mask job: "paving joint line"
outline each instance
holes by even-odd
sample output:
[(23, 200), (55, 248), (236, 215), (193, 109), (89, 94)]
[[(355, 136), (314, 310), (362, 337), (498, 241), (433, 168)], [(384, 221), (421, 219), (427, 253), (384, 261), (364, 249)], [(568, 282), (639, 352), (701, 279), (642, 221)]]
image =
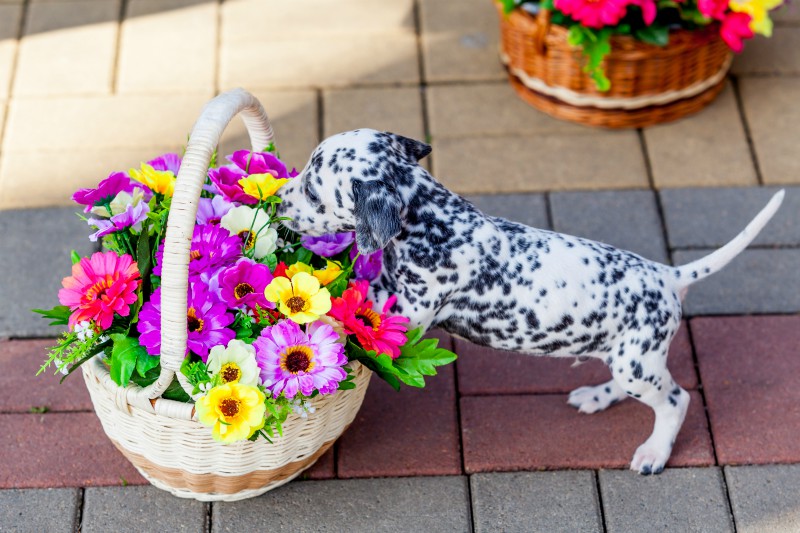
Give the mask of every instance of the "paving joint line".
[(592, 473), (596, 491), (596, 496), (598, 505), (598, 509), (600, 513), (601, 523), (603, 533), (607, 533), (607, 526), (606, 522), (604, 504), (603, 502), (601, 486), (599, 478), (599, 470), (592, 470)]
[(213, 502), (204, 502), (205, 519), (204, 528), (204, 533), (212, 533), (213, 523)]
[(314, 88), (315, 93), (317, 128), (316, 134), (317, 138), (317, 143), (321, 143), (325, 136), (325, 123), (324, 112), (325, 108), (324, 89), (320, 88)]
[(80, 487), (78, 490), (76, 510), (75, 512), (73, 524), (74, 528), (73, 530), (77, 533), (79, 533), (82, 531), (83, 521), (85, 506), (85, 488)]
[(747, 116), (744, 106), (738, 76), (731, 76), (730, 78), (739, 115), (745, 134), (749, 151), (759, 185), (763, 186), (765, 183), (755, 146), (750, 125)]
[(214, 56), (214, 82), (213, 90), (215, 95), (219, 95), (221, 86), (220, 79), (221, 52), (222, 42), (222, 7), (224, 0), (216, 0), (216, 33)]
[(665, 212), (661, 198), (660, 192), (656, 187), (652, 164), (644, 131), (641, 127), (636, 129), (645, 165), (648, 182), (653, 193), (657, 212), (659, 220), (663, 243), (669, 264), (674, 264), (666, 221)]
[(722, 482), (725, 494), (727, 505), (728, 510), (731, 520), (733, 527), (733, 532), (736, 533), (738, 529), (736, 521), (736, 517), (733, 511), (732, 503), (730, 495), (730, 490), (727, 478), (727, 468), (720, 467)]
[(555, 227), (551, 200), (551, 196), (552, 192), (547, 191), (544, 195), (544, 199), (546, 219), (550, 230), (557, 231)]
[(12, 59), (10, 73), (7, 88), (7, 92), (8, 96), (4, 104), (5, 120), (0, 125), (0, 144), (3, 141), (7, 130), (9, 121), (8, 119), (11, 108), (11, 102), (14, 96), (13, 91), (14, 84), (16, 77), (16, 68), (18, 67), (20, 51), (25, 30), (28, 24), (29, 13), (31, 0), (25, 0), (22, 5), (16, 37), (16, 45)]
[(112, 64), (111, 94), (116, 96), (118, 87), (119, 69), (123, 25), (128, 5), (128, 0), (121, 0), (117, 21), (117, 31), (115, 41), (115, 46)]

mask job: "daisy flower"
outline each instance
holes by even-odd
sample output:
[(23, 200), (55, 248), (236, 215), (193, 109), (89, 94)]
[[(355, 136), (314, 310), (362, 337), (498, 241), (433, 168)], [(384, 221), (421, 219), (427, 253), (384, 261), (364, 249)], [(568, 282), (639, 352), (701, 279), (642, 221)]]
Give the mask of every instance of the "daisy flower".
[(74, 328), (76, 324), (85, 321), (93, 321), (102, 330), (108, 329), (112, 324), (115, 313), (125, 317), (129, 315), (131, 306), (137, 299), (136, 291), (141, 283), (140, 275), (137, 264), (129, 254), (120, 256), (113, 252), (96, 252), (89, 258), (85, 257), (72, 266), (72, 276), (64, 278), (58, 296), (60, 303), (70, 308), (73, 312), (69, 318), (69, 327)]
[[(121, 193), (127, 194), (129, 198), (132, 198), (138, 188), (145, 195), (153, 195), (149, 191), (143, 190), (143, 186), (132, 181), (125, 173), (119, 172), (114, 172), (110, 176), (99, 183), (97, 188), (93, 189), (90, 188), (80, 189), (73, 194), (72, 199), (77, 203), (85, 206), (84, 211), (87, 213), (91, 211), (100, 216), (110, 216), (116, 213), (109, 213), (106, 206), (112, 203), (116, 198), (121, 198)], [(124, 210), (124, 204), (121, 209)]]
[(267, 300), (264, 295), (264, 291), (273, 278), (268, 266), (246, 259), (242, 259), (234, 265), (221, 271), (218, 277), (221, 281), (220, 286), (222, 299), (230, 308), (254, 308), (258, 306), (262, 308), (274, 308), (275, 304)]
[(208, 355), (207, 368), (212, 376), (219, 375), (223, 384), (232, 383), (254, 386), (259, 384), (259, 375), (260, 371), (255, 358), (255, 349), (241, 340), (233, 339), (228, 343), (227, 347), (220, 345), (212, 347)]
[(259, 203), (257, 199), (245, 193), (242, 187), (239, 183), (240, 180), (247, 177), (247, 173), (242, 170), (235, 165), (228, 165), (217, 168), (209, 169), (208, 175), (210, 180), (224, 198), (229, 201), (245, 204), (254, 204)]
[(625, 15), (630, 1), (628, 0), (555, 0), (555, 8), (589, 28), (599, 29), (605, 26), (616, 26)]
[[(187, 350), (197, 354), (206, 362), (210, 349), (218, 345), (227, 345), (236, 335), (234, 331), (227, 327), (234, 322), (234, 315), (227, 312), (227, 306), (219, 301), (210, 293), (202, 282), (196, 281), (189, 284), (189, 290), (187, 312)], [(159, 355), (161, 340), (161, 289), (157, 288), (151, 296), (150, 301), (144, 304), (139, 314), (137, 329), (140, 334), (139, 342), (147, 351), (151, 355)]]
[(211, 224), (216, 225), (220, 223), (222, 217), (230, 211), (235, 206), (220, 195), (216, 195), (212, 198), (200, 198), (198, 204), (198, 209), (196, 219), (197, 225)]
[[(205, 273), (216, 272), (221, 268), (231, 265), (241, 257), (241, 242), (238, 237), (229, 233), (227, 229), (211, 224), (195, 226), (193, 234), (189, 258), (189, 277), (195, 277)], [(164, 243), (162, 242), (156, 255), (156, 264), (153, 269), (153, 275), (161, 276), (163, 263)]]
[(394, 302), (391, 298), (384, 307), (383, 313), (379, 313), (372, 309), (373, 302), (367, 300), (368, 282), (364, 280), (352, 281), (349, 288), (344, 291), (341, 298), (333, 298), (330, 316), (342, 322), (347, 334), (355, 334), (362, 347), (366, 350), (373, 350), (378, 354), (387, 354), (394, 359), (400, 356), (400, 348), (407, 340), (405, 334), (408, 328), (408, 318), (401, 316), (390, 316), (386, 314), (388, 310)]
[(296, 173), (289, 173), (286, 166), (279, 158), (272, 154), (267, 152), (253, 152), (246, 150), (238, 150), (226, 158), (247, 174), (264, 174), (268, 173), (277, 178), (293, 178)]
[(199, 422), (212, 428), (212, 435), (215, 440), (225, 443), (230, 443), (246, 439), (264, 426), (266, 409), (265, 402), (266, 397), (257, 387), (234, 383), (227, 383), (213, 388), (205, 395), (197, 400), (195, 406)]
[(277, 231), (269, 226), (269, 217), (263, 210), (244, 206), (232, 208), (221, 220), (220, 225), (234, 235), (239, 237), (245, 253), (254, 250), (254, 257), (258, 260), (276, 251)]
[(305, 272), (299, 272), (290, 279), (283, 277), (276, 277), (266, 288), (264, 293), (267, 300), (278, 303), (278, 310), (288, 318), (296, 323), (301, 324), (312, 322), (331, 310), (331, 298), (327, 289), (320, 287), (319, 280)]
[(261, 370), (261, 378), (265, 387), (277, 398), (282, 393), (291, 400), (299, 393), (309, 397), (316, 389), (322, 394), (330, 394), (338, 389), (339, 382), (346, 378), (346, 373), (342, 366), (347, 363), (343, 345), (338, 342), (338, 336), (330, 326), (317, 322), (309, 325), (307, 334), (299, 325), (289, 320), (284, 320), (271, 327), (265, 328), (254, 344), (258, 364)]
[(100, 219), (91, 218), (87, 220), (88, 224), (98, 229), (98, 231), (89, 236), (90, 241), (95, 242), (100, 238), (106, 235), (128, 228), (130, 228), (137, 233), (141, 231), (142, 224), (147, 218), (148, 213), (150, 212), (149, 205), (140, 197), (131, 201), (122, 212), (115, 214), (109, 219), (100, 218)]

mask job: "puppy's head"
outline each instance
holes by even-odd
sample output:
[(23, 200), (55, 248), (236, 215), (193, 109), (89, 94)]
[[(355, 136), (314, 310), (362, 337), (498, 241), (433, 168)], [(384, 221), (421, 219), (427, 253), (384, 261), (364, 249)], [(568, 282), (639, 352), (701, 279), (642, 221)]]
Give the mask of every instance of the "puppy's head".
[(360, 129), (335, 135), (323, 141), (314, 151), (303, 171), (283, 187), (280, 192), (283, 202), (279, 207), (278, 214), (292, 219), (283, 223), (294, 231), (311, 235), (355, 231), (359, 250), (366, 254), (381, 248), (401, 232), (403, 204), (398, 188), (412, 179), (413, 169), (421, 158), (429, 154), (431, 150), (429, 145), (391, 133), (365, 129)]

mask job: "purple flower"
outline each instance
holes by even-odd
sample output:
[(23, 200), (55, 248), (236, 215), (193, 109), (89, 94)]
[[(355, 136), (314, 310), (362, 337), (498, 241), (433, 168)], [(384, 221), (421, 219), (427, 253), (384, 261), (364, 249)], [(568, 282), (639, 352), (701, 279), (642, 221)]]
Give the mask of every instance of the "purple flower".
[[(227, 328), (234, 320), (233, 314), (227, 312), (227, 307), (208, 292), (203, 283), (198, 281), (189, 283), (189, 289), (187, 313), (187, 327), (188, 331), (187, 350), (197, 354), (206, 362), (210, 348), (219, 345), (226, 346), (236, 335), (232, 329)], [(139, 342), (147, 351), (151, 355), (160, 355), (161, 333), (161, 289), (157, 288), (152, 294), (149, 302), (145, 303), (140, 312), (137, 328), (140, 334)]]
[[(378, 277), (382, 268), (382, 260), (383, 250), (379, 249), (371, 254), (359, 256), (355, 261), (353, 268), (355, 279), (362, 279), (371, 281)], [(354, 245), (350, 253), (350, 260), (354, 259), (358, 253), (357, 245)]]
[(124, 173), (120, 172), (114, 172), (110, 176), (99, 183), (97, 189), (80, 189), (73, 194), (72, 199), (77, 203), (86, 206), (83, 212), (89, 212), (95, 205), (102, 204), (108, 204), (121, 192), (132, 194), (135, 188), (145, 188), (142, 185), (134, 182)]
[(198, 209), (196, 219), (197, 224), (218, 224), (223, 216), (235, 206), (220, 195), (212, 198), (200, 198), (198, 205)]
[(260, 264), (248, 259), (242, 259), (235, 265), (227, 268), (220, 273), (221, 287), (221, 295), (224, 302), (231, 308), (255, 308), (256, 304), (262, 308), (274, 308), (275, 304), (266, 300), (264, 290), (274, 278), (267, 265)]
[(354, 232), (330, 234), (319, 236), (309, 236), (305, 235), (301, 237), (301, 244), (306, 248), (314, 253), (323, 257), (331, 257), (343, 251), (354, 242), (355, 238)]
[(147, 162), (154, 170), (165, 171), (169, 171), (177, 176), (181, 162), (181, 158), (176, 154), (172, 153), (168, 153)]
[[(198, 276), (204, 272), (211, 272), (230, 265), (240, 258), (242, 254), (242, 242), (238, 236), (232, 235), (224, 228), (217, 225), (208, 224), (195, 226), (191, 245), (189, 265), (189, 278)], [(164, 245), (162, 242), (156, 255), (156, 264), (153, 270), (154, 275), (161, 276), (164, 249)]]
[(256, 204), (259, 200), (244, 193), (242, 186), (238, 182), (249, 175), (235, 165), (227, 165), (222, 167), (210, 169), (208, 174), (211, 181), (225, 198), (232, 202), (237, 202), (245, 204)]
[(320, 322), (311, 323), (305, 333), (298, 324), (288, 320), (284, 320), (271, 327), (266, 327), (253, 345), (256, 350), (256, 358), (263, 384), (276, 398), (282, 393), (288, 398), (292, 398), (299, 392), (307, 397), (317, 390), (322, 394), (329, 394), (337, 391), (339, 382), (346, 378), (346, 372), (340, 367), (347, 363), (343, 345), (338, 342), (338, 335), (331, 326)]
[(267, 152), (253, 152), (246, 150), (240, 150), (233, 153), (228, 159), (248, 175), (253, 174), (262, 174), (269, 173), (278, 178), (288, 178), (293, 177), (287, 171), (286, 165), (278, 158), (272, 154)]
[(145, 201), (140, 201), (135, 205), (128, 205), (125, 211), (113, 216), (109, 219), (99, 219), (91, 218), (87, 221), (89, 225), (98, 228), (97, 232), (88, 237), (92, 242), (96, 242), (100, 238), (111, 233), (130, 228), (137, 232), (141, 231), (142, 222), (146, 219), (150, 210), (148, 205)]

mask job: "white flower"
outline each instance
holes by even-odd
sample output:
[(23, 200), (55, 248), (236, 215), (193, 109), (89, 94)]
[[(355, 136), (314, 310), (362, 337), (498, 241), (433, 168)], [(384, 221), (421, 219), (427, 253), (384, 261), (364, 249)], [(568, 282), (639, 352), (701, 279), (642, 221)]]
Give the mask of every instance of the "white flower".
[(94, 337), (95, 333), (93, 324), (89, 321), (82, 321), (73, 325), (73, 331), (77, 336), (80, 341), (85, 341)]
[(244, 385), (255, 386), (259, 384), (259, 369), (256, 362), (255, 349), (241, 340), (232, 339), (226, 348), (220, 345), (211, 348), (207, 362), (208, 371), (214, 376), (220, 374), (223, 383), (238, 383)]
[(308, 400), (303, 400), (299, 398), (295, 398), (290, 404), (294, 413), (298, 415), (303, 419), (307, 419), (309, 414), (313, 414), (316, 410)]
[(111, 210), (110, 215), (106, 206), (96, 206), (91, 209), (91, 212), (99, 216), (108, 217), (120, 214), (125, 212), (129, 206), (135, 207), (139, 202), (143, 201), (144, 191), (142, 188), (137, 187), (133, 189), (133, 194), (123, 191), (119, 192), (109, 204)]
[(220, 225), (234, 235), (238, 235), (245, 244), (246, 251), (254, 248), (254, 257), (258, 259), (267, 256), (276, 250), (277, 231), (269, 226), (269, 216), (262, 210), (244, 206), (232, 208), (220, 221)]

